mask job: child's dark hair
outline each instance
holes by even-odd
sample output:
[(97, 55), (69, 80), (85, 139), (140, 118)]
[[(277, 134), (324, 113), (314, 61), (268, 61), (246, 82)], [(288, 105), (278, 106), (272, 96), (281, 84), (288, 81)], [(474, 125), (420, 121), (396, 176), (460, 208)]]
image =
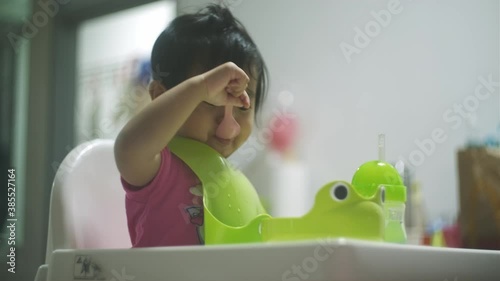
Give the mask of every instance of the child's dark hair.
[(268, 81), (268, 73), (263, 59), (257, 47), (240, 21), (235, 18), (227, 8), (217, 5), (210, 5), (196, 13), (182, 15), (174, 19), (156, 40), (152, 51), (151, 62), (153, 79), (160, 81), (168, 90), (185, 80), (195, 69), (199, 71), (207, 71), (221, 64), (231, 61), (246, 71), (248, 75), (257, 81), (255, 109), (257, 114), (267, 93)]

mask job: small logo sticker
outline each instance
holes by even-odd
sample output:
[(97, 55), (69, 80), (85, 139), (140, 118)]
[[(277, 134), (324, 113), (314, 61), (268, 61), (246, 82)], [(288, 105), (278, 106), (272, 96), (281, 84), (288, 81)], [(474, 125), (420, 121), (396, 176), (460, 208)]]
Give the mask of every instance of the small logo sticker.
[(92, 261), (92, 257), (88, 255), (75, 255), (74, 270), (74, 279), (79, 280), (103, 280), (105, 279), (102, 273), (101, 267)]

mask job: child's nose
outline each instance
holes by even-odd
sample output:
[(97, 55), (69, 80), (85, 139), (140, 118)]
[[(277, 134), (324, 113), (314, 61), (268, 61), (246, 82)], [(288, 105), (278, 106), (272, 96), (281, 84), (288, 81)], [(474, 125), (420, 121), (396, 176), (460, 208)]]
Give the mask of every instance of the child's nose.
[(240, 130), (240, 127), (238, 123), (234, 118), (233, 113), (233, 109), (232, 111), (233, 106), (225, 106), (224, 109), (224, 114), (223, 119), (219, 122), (218, 127), (216, 131), (216, 136), (220, 138), (227, 139), (231, 139), (235, 137), (239, 134)]

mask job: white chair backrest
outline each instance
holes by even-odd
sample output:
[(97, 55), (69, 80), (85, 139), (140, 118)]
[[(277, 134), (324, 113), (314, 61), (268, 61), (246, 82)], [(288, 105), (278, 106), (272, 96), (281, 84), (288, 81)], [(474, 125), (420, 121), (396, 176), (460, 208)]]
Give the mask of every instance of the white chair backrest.
[(53, 184), (50, 205), (48, 239), (47, 244), (46, 260), (48, 264), (52, 252), (57, 249), (119, 248), (130, 248), (131, 244), (128, 232), (125, 208), (125, 193), (120, 182), (120, 176), (115, 164), (113, 152), (114, 140), (94, 140), (82, 144), (73, 149), (65, 158), (59, 167)]

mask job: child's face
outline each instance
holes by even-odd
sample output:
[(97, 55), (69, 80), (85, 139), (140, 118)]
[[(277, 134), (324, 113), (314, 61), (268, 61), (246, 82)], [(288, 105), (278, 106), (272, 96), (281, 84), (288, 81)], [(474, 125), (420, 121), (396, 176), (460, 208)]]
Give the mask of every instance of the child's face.
[[(200, 103), (180, 129), (176, 135), (197, 140), (208, 145), (225, 157), (229, 156), (241, 146), (248, 138), (252, 131), (254, 121), (255, 109), (255, 102), (256, 84), (255, 79), (251, 79), (247, 89), (247, 92), (250, 98), (251, 106), (248, 110), (236, 107), (231, 107), (229, 111), (225, 106), (214, 106), (204, 102)], [(224, 111), (232, 112), (232, 120), (230, 116), (226, 116), (227, 121), (231, 126), (234, 130), (221, 128), (221, 122), (223, 121), (228, 112)], [(222, 127), (227, 126), (226, 122)]]

